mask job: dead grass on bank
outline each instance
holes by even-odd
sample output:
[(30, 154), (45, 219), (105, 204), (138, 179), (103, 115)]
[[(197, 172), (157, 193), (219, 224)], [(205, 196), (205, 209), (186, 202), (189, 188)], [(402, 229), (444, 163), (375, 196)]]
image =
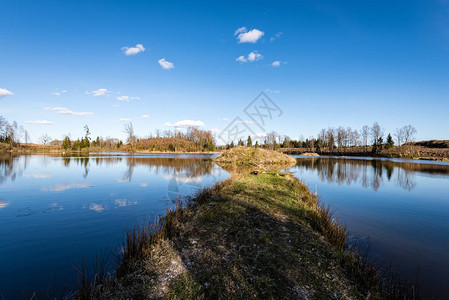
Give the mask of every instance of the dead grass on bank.
[(255, 164), (265, 166), (269, 166), (273, 164), (286, 163), (294, 163), (297, 161), (290, 156), (280, 152), (268, 150), (260, 148), (253, 148), (249, 147), (239, 146), (240, 147), (235, 147), (225, 151), (214, 160), (220, 163), (231, 163), (241, 165), (248, 165)]
[(258, 176), (248, 175), (239, 176), (205, 189), (188, 202), (187, 206), (169, 210), (166, 216), (149, 225), (127, 232), (115, 277), (104, 278), (82, 286), (75, 297), (79, 299), (150, 299), (155, 298), (188, 299), (258, 298), (303, 299), (415, 299), (414, 289), (389, 274), (381, 274), (380, 268), (370, 263), (360, 250), (348, 249), (346, 228), (333, 218), (328, 208), (322, 205), (316, 195), (312, 194), (306, 186), (289, 174), (267, 172)]

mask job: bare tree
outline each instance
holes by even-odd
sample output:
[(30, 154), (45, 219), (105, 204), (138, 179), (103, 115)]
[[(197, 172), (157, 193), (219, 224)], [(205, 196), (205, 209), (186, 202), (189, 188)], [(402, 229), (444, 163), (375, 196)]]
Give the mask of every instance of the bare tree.
[(399, 145), (400, 147), (403, 142), (404, 138), (403, 137), (404, 135), (403, 128), (399, 129), (400, 128), (397, 128), (394, 134), (394, 135), (396, 139), (398, 147)]
[(39, 138), (41, 139), (39, 139), (43, 146), (43, 151), (44, 149), (46, 144), (50, 142), (52, 140), (51, 137), (50, 137), (46, 134), (43, 135)]
[(133, 152), (133, 146), (136, 140), (136, 138), (134, 134), (134, 131), (133, 126), (131, 122), (130, 122), (124, 125), (124, 131), (127, 135), (127, 141), (129, 145), (130, 143), (131, 148), (131, 152)]
[[(338, 148), (340, 148), (344, 145), (346, 133), (346, 131), (343, 127), (339, 126), (341, 127), (337, 128), (337, 140), (336, 140)], [(341, 152), (341, 149), (340, 150)]]
[(274, 151), (276, 148), (276, 141), (277, 133), (273, 131), (273, 132), (268, 133), (266, 137), (267, 143)]
[(373, 144), (373, 145), (377, 144), (380, 138), (383, 138), (384, 132), (383, 130), (377, 122), (376, 122), (372, 125), (371, 129), (371, 133)]
[(368, 142), (369, 134), (370, 131), (369, 126), (365, 125), (362, 128), (362, 138), (365, 148), (368, 146)]
[(404, 141), (405, 143), (412, 142), (414, 139), (415, 135), (417, 132), (417, 131), (414, 126), (410, 125), (407, 125), (402, 128)]
[(29, 134), (27, 130), (24, 130), (24, 136), (25, 144), (27, 144), (31, 142), (31, 139)]

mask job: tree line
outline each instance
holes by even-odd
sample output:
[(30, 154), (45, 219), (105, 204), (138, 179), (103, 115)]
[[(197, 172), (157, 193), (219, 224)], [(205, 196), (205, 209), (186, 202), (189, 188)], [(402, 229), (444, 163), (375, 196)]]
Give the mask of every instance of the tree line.
[(11, 148), (22, 142), (26, 143), (30, 143), (30, 136), (27, 130), (24, 129), (23, 126), (19, 126), (16, 121), (9, 122), (2, 116), (0, 116), (0, 142), (8, 143)]
[[(385, 136), (385, 130), (375, 121), (371, 126), (366, 125), (359, 129), (353, 129), (350, 127), (343, 128), (342, 126), (325, 128), (320, 130), (316, 138), (312, 136), (310, 138), (294, 140), (287, 136), (272, 132), (267, 133), (262, 139), (262, 143), (260, 146), (274, 150), (281, 148), (304, 148), (312, 151), (321, 152), (339, 152), (354, 148), (362, 149), (364, 152), (370, 151), (377, 154), (383, 149), (389, 149), (396, 145), (400, 146), (414, 141), (417, 131), (413, 125), (407, 125), (396, 129), (393, 134), (389, 133)], [(250, 135), (246, 143), (241, 138), (236, 145), (240, 145), (254, 146)], [(235, 147), (233, 142), (225, 146), (228, 148)], [(257, 140), (255, 146), (259, 146)]]
[[(193, 127), (186, 128), (186, 132), (174, 130), (163, 130), (157, 129), (143, 137), (137, 137), (132, 123), (128, 123), (124, 125), (123, 131), (126, 135), (126, 139), (125, 143), (120, 139), (107, 137), (106, 139), (98, 136), (92, 141), (90, 130), (87, 124), (84, 128), (85, 134), (82, 138), (73, 141), (68, 134), (61, 142), (56, 140), (51, 143), (54, 145), (60, 146), (65, 150), (79, 150), (92, 147), (109, 150), (126, 148), (132, 152), (139, 150), (160, 151), (185, 151), (189, 152), (198, 151), (215, 151), (215, 140), (211, 132)], [(41, 142), (44, 144), (41, 138)]]

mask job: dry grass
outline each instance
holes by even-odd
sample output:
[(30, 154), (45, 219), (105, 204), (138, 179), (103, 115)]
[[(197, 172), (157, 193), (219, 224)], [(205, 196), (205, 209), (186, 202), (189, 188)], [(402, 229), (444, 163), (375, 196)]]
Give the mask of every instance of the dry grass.
[(414, 295), (398, 281), (381, 279), (378, 268), (368, 263), (366, 257), (347, 250), (345, 227), (333, 220), (328, 208), (320, 204), (316, 195), (310, 193), (306, 186), (289, 174), (267, 171), (257, 176), (247, 174), (232, 178), (211, 188), (204, 190), (188, 202), (187, 207), (170, 210), (165, 218), (158, 220), (153, 224), (127, 232), (116, 276), (112, 278), (103, 279), (77, 295), (79, 299), (148, 299), (159, 298), (182, 299), (274, 298), (287, 299), (411, 299)]
[(216, 158), (215, 157), (215, 161), (222, 163), (231, 163), (249, 165), (249, 164), (266, 165), (276, 164), (283, 163), (294, 163), (297, 161), (290, 156), (284, 154), (276, 151), (273, 151), (260, 148), (254, 148), (239, 146), (226, 151)]

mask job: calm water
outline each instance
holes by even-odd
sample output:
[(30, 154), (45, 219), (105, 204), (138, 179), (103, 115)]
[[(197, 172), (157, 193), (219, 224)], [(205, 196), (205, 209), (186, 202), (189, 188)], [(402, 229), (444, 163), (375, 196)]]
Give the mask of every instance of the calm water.
[(345, 223), (353, 239), (367, 239), (371, 243), (370, 256), (379, 262), (392, 263), (394, 269), (400, 272), (404, 277), (415, 278), (419, 267), (419, 281), (423, 295), (427, 297), (449, 298), (449, 163), (405, 161), (381, 159), (370, 159), (319, 157), (321, 158), (299, 158), (296, 166), (290, 169), (296, 177), (304, 181), (312, 191), (317, 191), (322, 201), (330, 206), (337, 218)]
[[(19, 297), (22, 290), (45, 290), (50, 282), (56, 278), (56, 285), (60, 291), (65, 285), (71, 290), (76, 274), (72, 266), (80, 267), (82, 259), (91, 264), (99, 253), (118, 248), (123, 236), (123, 230), (145, 222), (151, 217), (163, 214), (179, 197), (191, 195), (201, 188), (225, 179), (230, 175), (211, 161), (210, 156), (178, 155), (129, 156), (110, 154), (82, 157), (32, 156), (0, 157), (0, 291), (6, 299)], [(353, 239), (369, 240), (371, 244), (371, 257), (381, 262), (390, 263), (405, 276), (415, 277), (419, 266), (419, 276), (422, 289), (426, 296), (436, 296), (441, 298), (449, 294), (449, 163), (410, 162), (404, 161), (321, 157), (317, 158), (299, 158), (296, 166), (290, 169), (314, 191), (335, 211), (335, 216), (346, 223)]]
[(69, 157), (41, 156), (0, 157), (0, 300), (3, 295), (7, 299), (19, 297), (22, 290), (46, 290), (50, 282), (56, 278), (56, 285), (59, 291), (65, 286), (72, 290), (76, 274), (72, 266), (79, 267), (83, 258), (90, 266), (94, 261), (96, 255), (112, 249), (117, 249), (123, 238), (124, 230), (132, 227), (137, 223), (147, 222), (149, 217), (163, 214), (179, 197), (191, 195), (201, 188), (225, 179), (230, 175), (211, 161), (210, 156), (178, 155), (139, 156), (135, 157), (115, 155), (111, 156)]

